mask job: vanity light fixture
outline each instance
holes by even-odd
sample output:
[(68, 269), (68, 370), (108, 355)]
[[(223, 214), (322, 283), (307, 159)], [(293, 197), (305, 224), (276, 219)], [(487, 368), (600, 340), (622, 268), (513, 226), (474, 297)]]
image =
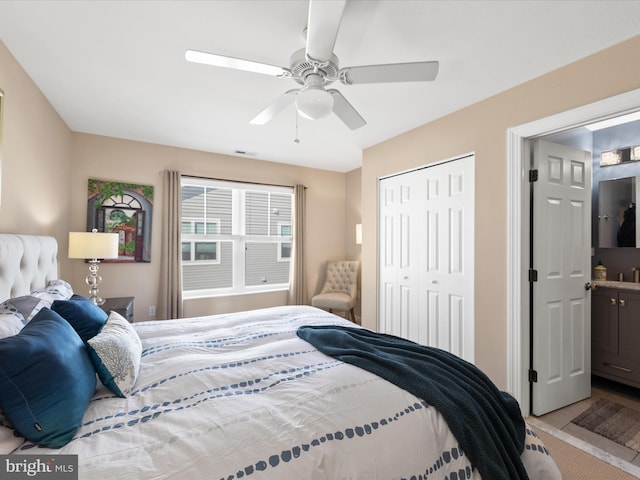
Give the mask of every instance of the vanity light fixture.
[(609, 151), (603, 151), (600, 156), (600, 165), (605, 166), (616, 165), (621, 163), (622, 156), (620, 150), (611, 150)]

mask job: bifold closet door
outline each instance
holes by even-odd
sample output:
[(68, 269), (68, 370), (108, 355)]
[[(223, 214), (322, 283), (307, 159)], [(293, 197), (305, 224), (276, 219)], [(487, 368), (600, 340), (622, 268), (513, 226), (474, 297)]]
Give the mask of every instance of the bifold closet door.
[(380, 312), (380, 331), (418, 341), (427, 339), (426, 332), (421, 332), (419, 317), (419, 304), (422, 249), (420, 239), (424, 238), (424, 221), (419, 218), (419, 205), (423, 203), (424, 193), (420, 189), (422, 176), (419, 171), (387, 178), (381, 181), (379, 187), (380, 206), (379, 213), (380, 242), (379, 261), (380, 280), (379, 284)]
[(379, 189), (379, 331), (400, 336), (427, 345), (435, 346), (457, 354), (468, 360), (473, 361), (474, 350), (474, 156), (467, 157), (381, 179)]

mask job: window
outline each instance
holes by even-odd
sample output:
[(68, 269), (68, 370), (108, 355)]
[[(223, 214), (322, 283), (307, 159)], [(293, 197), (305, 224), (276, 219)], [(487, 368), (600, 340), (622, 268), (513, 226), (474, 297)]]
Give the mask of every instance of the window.
[(289, 266), (291, 257), (293, 188), (269, 186), (182, 177), (182, 209), (181, 226), (183, 293), (184, 298), (287, 289), (289, 284)]
[[(288, 261), (291, 256), (291, 242), (280, 242), (278, 252), (278, 261)], [(290, 224), (280, 224), (279, 226), (280, 236), (282, 237), (291, 238), (292, 235), (291, 226)]]

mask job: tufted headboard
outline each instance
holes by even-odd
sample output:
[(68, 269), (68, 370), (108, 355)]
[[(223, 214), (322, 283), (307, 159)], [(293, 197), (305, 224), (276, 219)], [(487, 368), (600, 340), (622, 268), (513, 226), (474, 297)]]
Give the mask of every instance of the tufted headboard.
[(58, 278), (58, 264), (57, 259), (58, 245), (55, 237), (34, 235), (6, 234), (0, 234), (0, 301), (15, 297), (26, 295), (35, 290), (46, 287), (48, 282)]

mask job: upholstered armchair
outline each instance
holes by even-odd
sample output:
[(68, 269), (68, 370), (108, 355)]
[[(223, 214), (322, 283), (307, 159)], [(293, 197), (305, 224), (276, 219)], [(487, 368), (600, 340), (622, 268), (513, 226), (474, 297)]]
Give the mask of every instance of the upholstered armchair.
[(311, 299), (311, 305), (331, 312), (335, 311), (348, 312), (351, 321), (356, 322), (354, 308), (357, 297), (357, 281), (360, 261), (328, 261), (326, 267), (326, 273), (325, 282), (321, 291)]

